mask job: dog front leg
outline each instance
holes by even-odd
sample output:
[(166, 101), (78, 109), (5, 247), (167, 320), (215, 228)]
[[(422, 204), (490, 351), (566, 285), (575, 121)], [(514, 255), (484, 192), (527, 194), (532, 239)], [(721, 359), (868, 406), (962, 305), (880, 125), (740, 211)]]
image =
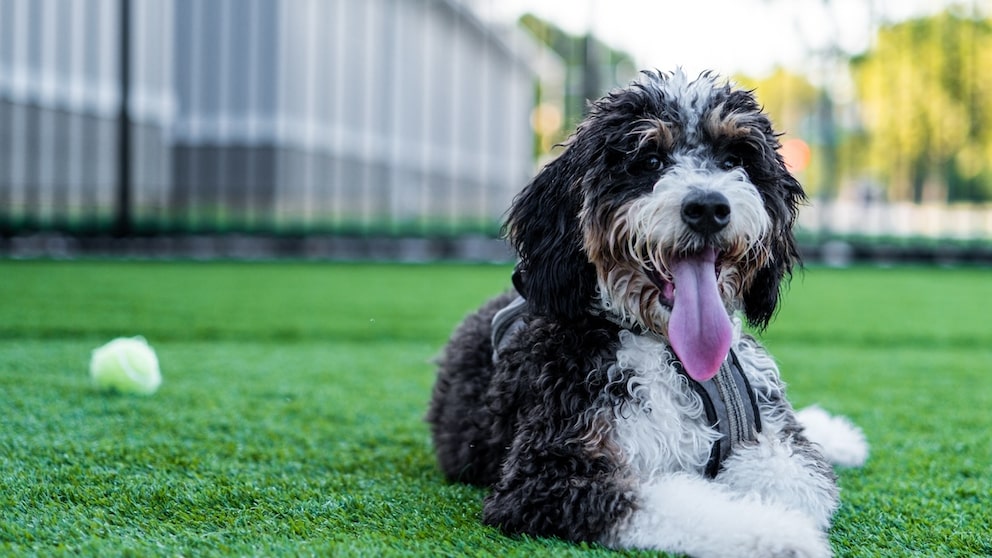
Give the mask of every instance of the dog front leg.
[(577, 431), (555, 429), (554, 422), (533, 420), (518, 432), (504, 462), (499, 480), (485, 501), (483, 512), (485, 523), (498, 527), (508, 534), (527, 534), (535, 536), (550, 536), (575, 541), (601, 542), (614, 526), (628, 518), (633, 509), (633, 482), (626, 479), (612, 457), (595, 449), (599, 437), (592, 435), (582, 438)]
[(723, 485), (692, 475), (679, 473), (647, 483), (637, 491), (635, 510), (605, 541), (608, 545), (620, 548), (640, 548), (687, 554), (695, 558), (734, 558), (743, 556), (813, 558), (828, 557), (832, 554), (825, 535), (807, 515), (772, 502), (766, 502), (757, 497), (736, 492)]
[(815, 446), (800, 435), (796, 434), (784, 440), (767, 436), (759, 436), (756, 444), (740, 448), (724, 462), (723, 469), (715, 480), (741, 494), (752, 494), (762, 501), (776, 504), (805, 514), (822, 530), (829, 528), (831, 518), (839, 504), (839, 493), (834, 472)]
[(610, 528), (631, 512), (630, 494), (617, 489), (612, 481), (605, 479), (562, 479), (549, 483), (549, 479), (533, 478), (515, 489), (498, 489), (487, 498), (484, 507), (484, 522), (499, 528), (508, 534), (525, 534), (542, 537), (554, 537), (577, 542), (603, 542)]

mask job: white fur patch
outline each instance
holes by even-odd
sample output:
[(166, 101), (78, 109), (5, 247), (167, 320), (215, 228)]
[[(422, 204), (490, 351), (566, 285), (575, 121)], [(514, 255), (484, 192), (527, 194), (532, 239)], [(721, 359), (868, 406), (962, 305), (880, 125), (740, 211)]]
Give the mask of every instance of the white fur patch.
[(624, 377), (610, 378), (611, 381), (624, 381), (631, 400), (615, 408), (614, 440), (621, 449), (632, 470), (644, 480), (655, 478), (662, 474), (680, 471), (703, 472), (708, 461), (712, 444), (719, 438), (720, 433), (708, 426), (704, 408), (700, 399), (689, 386), (686, 379), (668, 361), (669, 349), (663, 341), (653, 336), (637, 335), (625, 330), (620, 333), (621, 346), (617, 353), (617, 369), (628, 371)]
[(686, 474), (674, 474), (645, 486), (640, 493), (639, 507), (606, 543), (612, 546), (653, 549), (684, 554), (699, 558), (774, 557), (778, 556), (819, 558), (831, 556), (831, 551), (825, 535), (806, 515), (777, 504), (734, 492), (726, 487)]
[(824, 495), (831, 494), (832, 481), (820, 475), (810, 474), (817, 466), (802, 454), (796, 454), (788, 443), (761, 434), (756, 445), (740, 448), (724, 462), (724, 468), (714, 481), (732, 488), (735, 492), (755, 494), (763, 502), (800, 512), (811, 519), (818, 528), (825, 530), (829, 527), (831, 518), (837, 507), (837, 501)]
[(823, 454), (829, 462), (835, 465), (846, 467), (860, 467), (866, 462), (869, 452), (869, 447), (863, 431), (844, 416), (834, 416), (817, 406), (810, 406), (797, 412), (797, 418), (804, 428), (804, 433), (809, 440), (819, 445)]

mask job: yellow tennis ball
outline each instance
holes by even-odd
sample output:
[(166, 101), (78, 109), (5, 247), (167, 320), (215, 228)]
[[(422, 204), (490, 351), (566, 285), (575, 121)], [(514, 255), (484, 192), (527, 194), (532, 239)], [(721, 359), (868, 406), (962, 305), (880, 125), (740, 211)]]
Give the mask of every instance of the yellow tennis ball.
[(161, 376), (158, 360), (154, 351), (142, 337), (124, 338), (117, 338), (93, 351), (90, 363), (90, 374), (94, 385), (101, 389), (121, 392), (147, 395), (155, 392), (161, 383)]

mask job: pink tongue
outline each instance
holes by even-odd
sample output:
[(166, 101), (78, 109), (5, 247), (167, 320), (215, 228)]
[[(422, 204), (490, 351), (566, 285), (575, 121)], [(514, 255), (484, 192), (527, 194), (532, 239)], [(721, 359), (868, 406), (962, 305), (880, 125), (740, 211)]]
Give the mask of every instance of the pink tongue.
[(715, 267), (716, 251), (708, 247), (704, 252), (680, 261), (673, 268), (675, 295), (669, 326), (669, 339), (676, 354), (690, 377), (700, 382), (708, 380), (714, 376), (728, 355), (732, 337), (732, 326), (717, 287)]

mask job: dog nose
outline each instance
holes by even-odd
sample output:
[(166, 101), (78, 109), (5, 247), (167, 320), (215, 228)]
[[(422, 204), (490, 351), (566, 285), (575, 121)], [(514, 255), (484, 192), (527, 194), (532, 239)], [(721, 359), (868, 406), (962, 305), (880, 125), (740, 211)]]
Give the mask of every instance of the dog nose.
[(681, 215), (683, 222), (696, 232), (705, 235), (715, 234), (723, 229), (730, 223), (731, 209), (729, 201), (723, 194), (711, 191), (698, 191), (690, 194), (683, 202), (681, 210)]

